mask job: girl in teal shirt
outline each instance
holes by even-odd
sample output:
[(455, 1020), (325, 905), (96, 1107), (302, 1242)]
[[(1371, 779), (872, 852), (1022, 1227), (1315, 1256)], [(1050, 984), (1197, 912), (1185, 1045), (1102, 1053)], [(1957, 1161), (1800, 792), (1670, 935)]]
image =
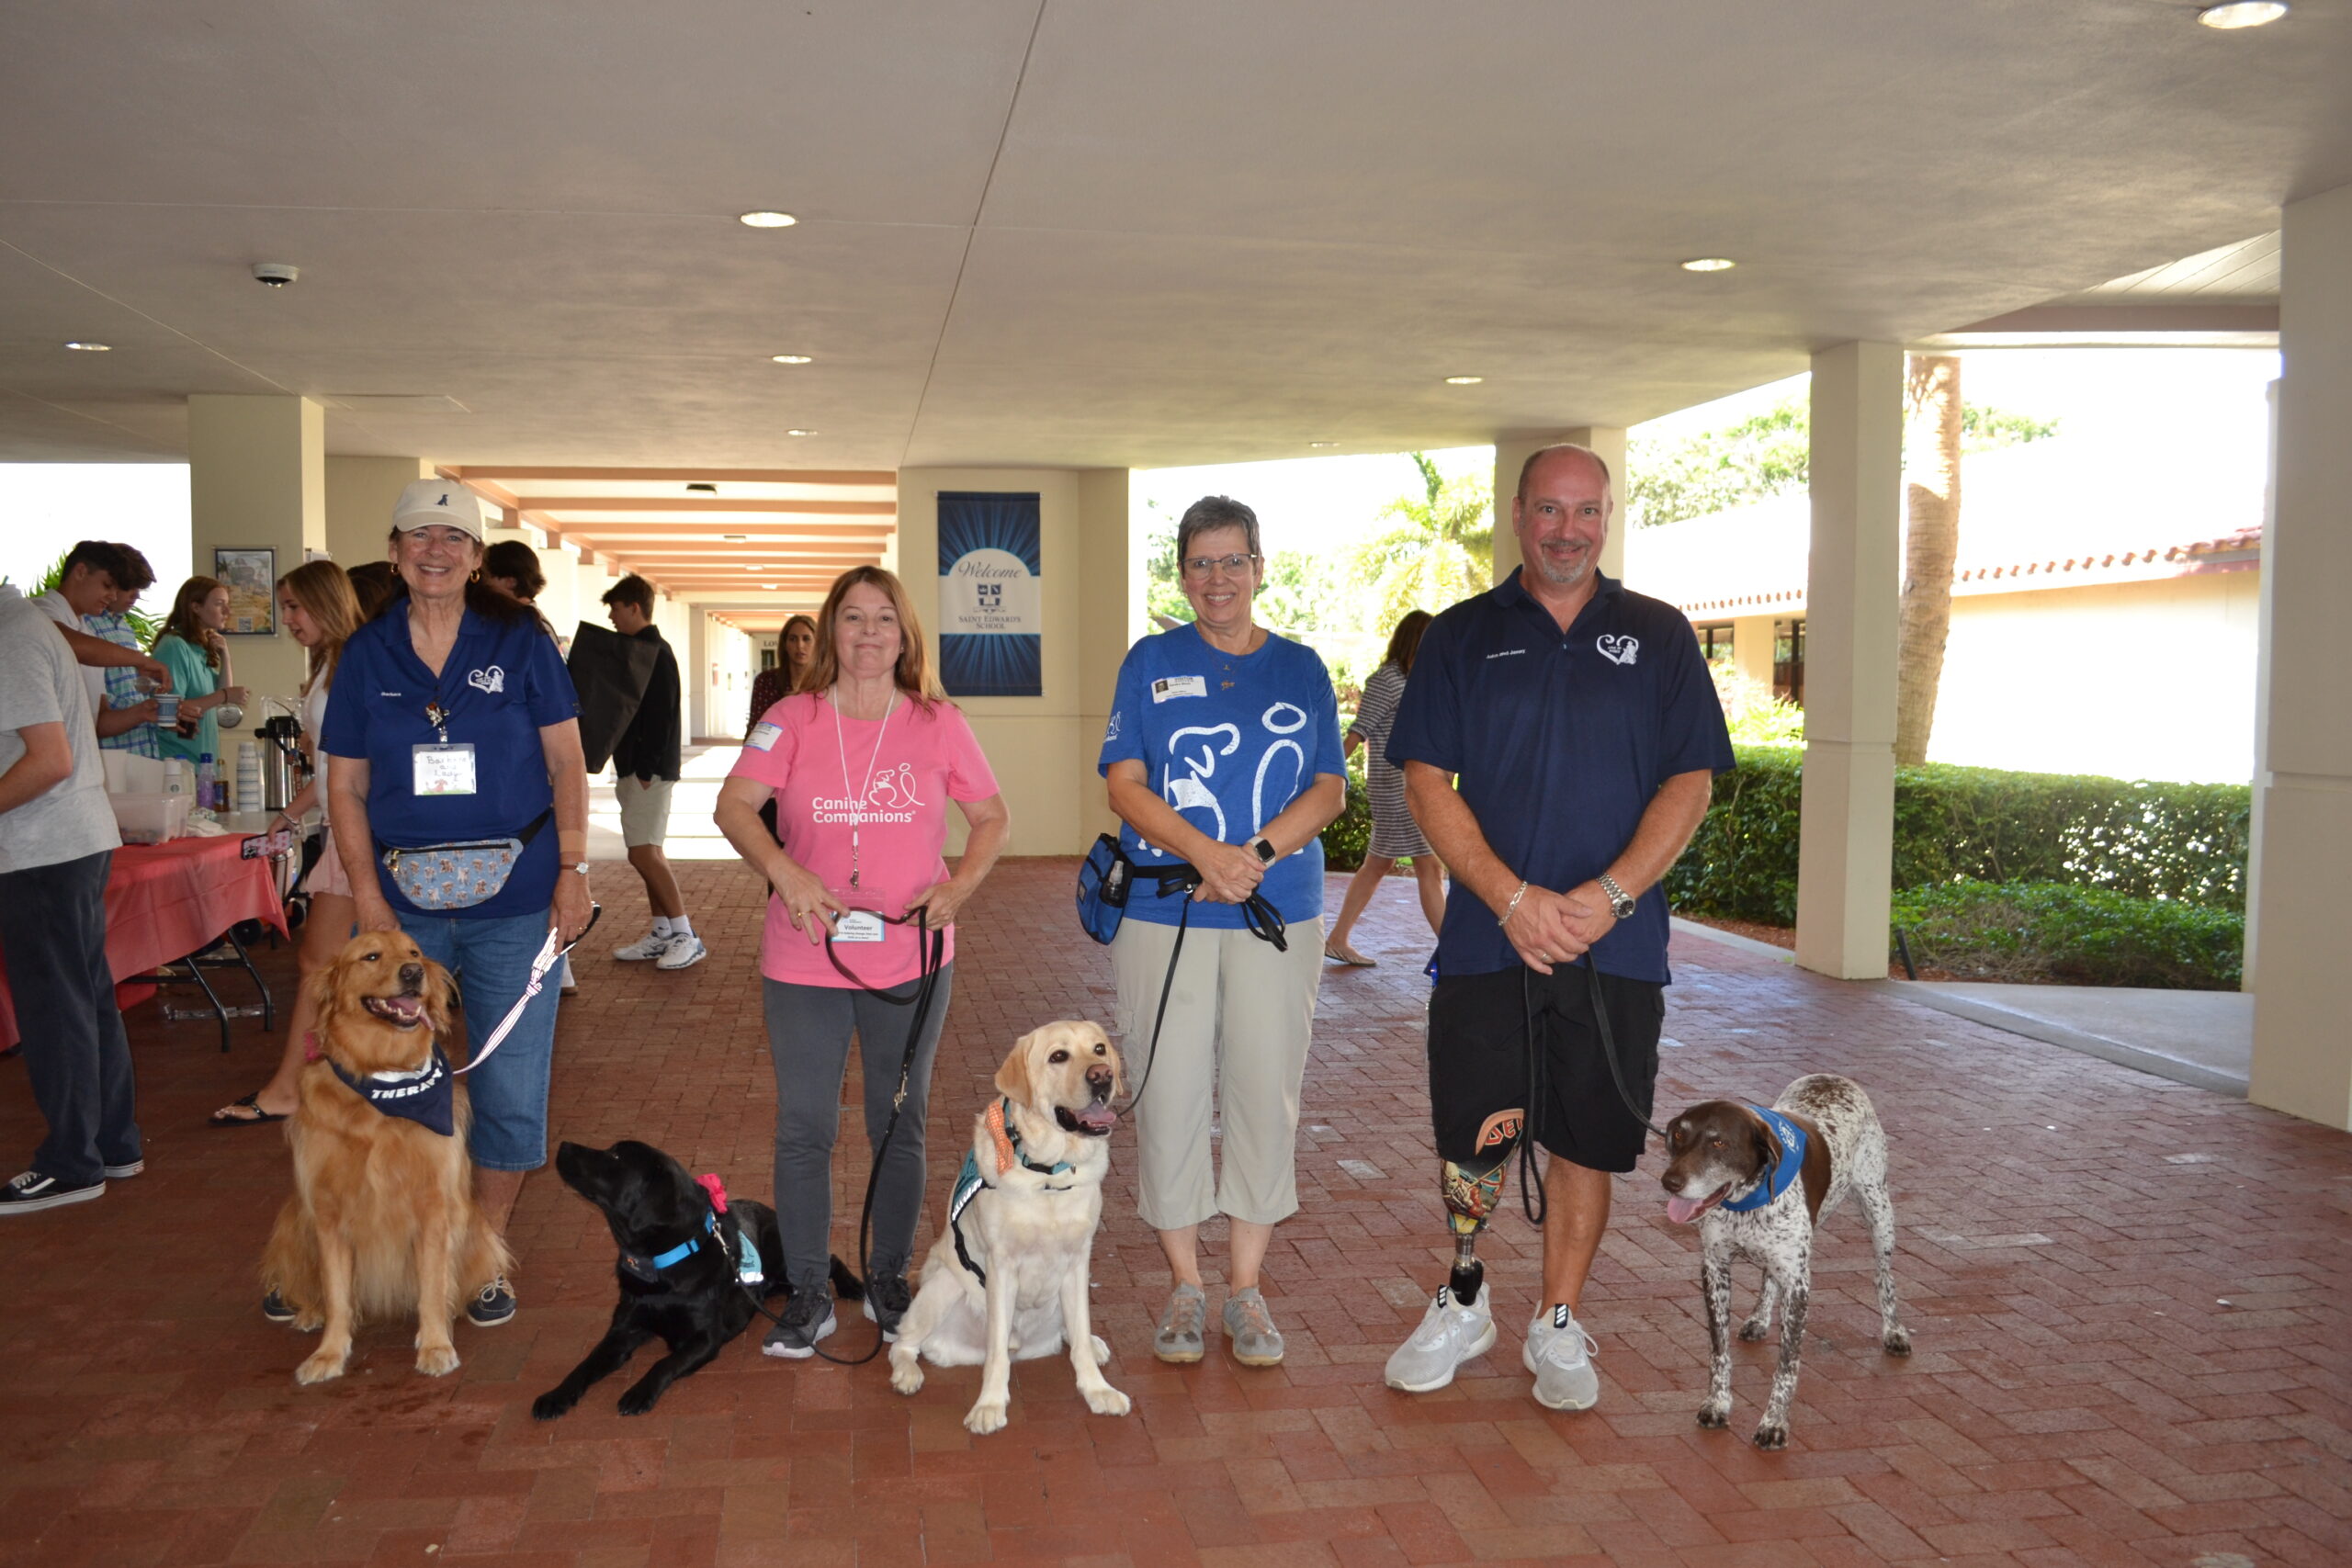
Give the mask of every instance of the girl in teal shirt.
[(198, 575), (182, 583), (151, 651), (172, 671), (174, 691), (179, 695), (179, 728), (159, 727), (161, 751), (165, 759), (177, 758), (193, 766), (203, 753), (210, 753), (219, 767), (221, 758), (217, 708), (233, 695), (229, 657), (222, 633), (228, 619), (230, 598), (229, 587), (214, 579)]

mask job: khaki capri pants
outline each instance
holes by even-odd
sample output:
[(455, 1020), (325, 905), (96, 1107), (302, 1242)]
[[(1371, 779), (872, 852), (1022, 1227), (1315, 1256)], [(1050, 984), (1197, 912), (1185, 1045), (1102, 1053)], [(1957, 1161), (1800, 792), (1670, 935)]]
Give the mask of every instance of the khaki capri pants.
[[(1272, 1225), (1297, 1210), (1295, 1155), (1302, 1085), (1323, 962), (1320, 919), (1289, 925), (1286, 953), (1244, 930), (1187, 929), (1153, 1063), (1151, 1034), (1178, 929), (1129, 917), (1112, 943), (1125, 1068), (1131, 1084), (1151, 1075), (1133, 1116), (1138, 1145), (1138, 1213), (1156, 1230), (1182, 1229), (1220, 1214)], [(1222, 1168), (1217, 1170), (1211, 1151), (1212, 1122), (1222, 1122)]]

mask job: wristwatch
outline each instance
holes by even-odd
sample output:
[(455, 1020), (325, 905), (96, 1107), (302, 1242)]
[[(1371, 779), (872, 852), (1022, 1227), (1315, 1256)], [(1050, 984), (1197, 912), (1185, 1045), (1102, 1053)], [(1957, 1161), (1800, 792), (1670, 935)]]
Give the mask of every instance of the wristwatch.
[(1596, 880), (1608, 897), (1614, 918), (1621, 921), (1631, 917), (1635, 908), (1635, 899), (1625, 893), (1611, 875), (1603, 872)]
[(1277, 857), (1272, 846), (1264, 837), (1261, 836), (1251, 840), (1249, 846), (1263, 864), (1271, 864)]
[(569, 869), (573, 872), (585, 876), (590, 874), (590, 863), (581, 862), (571, 865)]

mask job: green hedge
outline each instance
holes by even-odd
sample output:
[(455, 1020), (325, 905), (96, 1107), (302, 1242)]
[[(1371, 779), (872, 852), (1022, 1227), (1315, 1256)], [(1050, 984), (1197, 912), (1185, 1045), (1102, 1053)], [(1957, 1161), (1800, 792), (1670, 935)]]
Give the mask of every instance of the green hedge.
[(1347, 805), (1344, 813), (1324, 829), (1319, 836), (1324, 848), (1328, 871), (1353, 871), (1361, 866), (1367, 852), (1373, 824), (1363, 773), (1363, 750), (1360, 747), (1347, 761)]
[(1994, 884), (1962, 882), (1918, 887), (1895, 897), (1893, 921), (1905, 931), (1914, 963), (1973, 980), (2234, 991), (2239, 987), (2244, 941), (2244, 917), (2234, 910), (2132, 896), (2106, 889), (2045, 882)]
[[(2154, 783), (1928, 764), (1896, 770), (1893, 887), (1910, 888), (1953, 882), (2067, 884), (2233, 911), (2242, 911), (2250, 803), (2247, 786)], [(1738, 768), (1716, 778), (1709, 817), (1666, 881), (1673, 904), (1693, 912), (1787, 926), (1795, 919), (1803, 751), (1789, 748), (1738, 748)]]

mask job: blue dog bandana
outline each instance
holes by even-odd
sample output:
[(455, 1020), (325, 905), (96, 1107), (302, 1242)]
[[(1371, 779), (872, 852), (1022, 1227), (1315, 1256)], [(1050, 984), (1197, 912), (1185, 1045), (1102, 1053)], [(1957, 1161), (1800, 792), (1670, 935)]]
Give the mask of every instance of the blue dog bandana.
[(382, 1074), (356, 1078), (329, 1058), (329, 1066), (341, 1081), (383, 1114), (413, 1121), (444, 1136), (454, 1135), (454, 1079), (445, 1055), (436, 1043), (426, 1067), (412, 1073)]
[(1806, 1134), (1780, 1111), (1769, 1108), (1750, 1106), (1768, 1124), (1781, 1146), (1782, 1156), (1765, 1181), (1742, 1199), (1724, 1201), (1719, 1206), (1726, 1212), (1746, 1213), (1767, 1205), (1786, 1191), (1802, 1169), (1808, 1141)]

